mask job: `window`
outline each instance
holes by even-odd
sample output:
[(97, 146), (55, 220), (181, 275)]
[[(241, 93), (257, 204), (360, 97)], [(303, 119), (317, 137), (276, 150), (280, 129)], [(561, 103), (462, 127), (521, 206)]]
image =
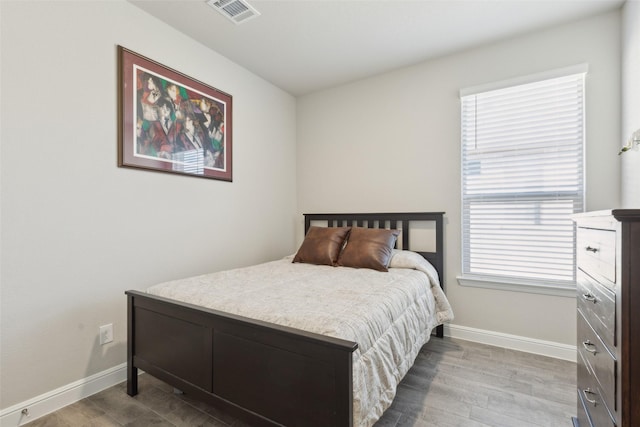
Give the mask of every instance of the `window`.
[(526, 285), (537, 288), (536, 292), (552, 289), (573, 289), (575, 281), (575, 228), (570, 215), (584, 210), (584, 172), (583, 161), (584, 139), (584, 78), (587, 67), (579, 67), (580, 72), (568, 74), (566, 69), (553, 73), (558, 75), (529, 78), (525, 84), (504, 84), (493, 90), (468, 90), (461, 92), (462, 180), (463, 275), (460, 279), (461, 284), (472, 285), (478, 282), (489, 282), (518, 290), (526, 290)]

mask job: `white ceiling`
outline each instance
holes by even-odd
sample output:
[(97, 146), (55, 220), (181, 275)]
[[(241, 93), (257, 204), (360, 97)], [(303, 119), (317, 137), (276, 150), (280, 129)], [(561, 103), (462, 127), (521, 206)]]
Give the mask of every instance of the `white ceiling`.
[(247, 0), (261, 15), (238, 25), (228, 20), (201, 0), (128, 0), (133, 4), (166, 23), (293, 95), (302, 95), (421, 62), (425, 60), (558, 24), (590, 16), (620, 7), (625, 0), (316, 0)]

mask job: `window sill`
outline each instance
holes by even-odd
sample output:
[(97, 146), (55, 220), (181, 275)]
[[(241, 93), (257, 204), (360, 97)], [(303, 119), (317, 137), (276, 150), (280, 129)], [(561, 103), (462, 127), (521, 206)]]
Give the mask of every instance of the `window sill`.
[(462, 276), (457, 276), (458, 283), (462, 286), (474, 287), (510, 291), (530, 293), (564, 297), (576, 298), (576, 288), (575, 284), (557, 284), (550, 282), (531, 281), (524, 279), (509, 279), (494, 277), (466, 275)]

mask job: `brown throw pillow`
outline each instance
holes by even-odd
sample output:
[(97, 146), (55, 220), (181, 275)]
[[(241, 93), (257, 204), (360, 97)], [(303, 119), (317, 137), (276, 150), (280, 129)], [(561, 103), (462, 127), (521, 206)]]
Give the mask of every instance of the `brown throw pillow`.
[(353, 228), (350, 233), (346, 245), (342, 251), (338, 260), (338, 265), (342, 266), (360, 268), (368, 268), (380, 271), (388, 271), (388, 267), (391, 257), (393, 248), (400, 232), (399, 230), (376, 229), (360, 228)]
[(346, 237), (351, 228), (349, 227), (321, 227), (311, 226), (308, 231), (303, 242), (295, 256), (293, 262), (335, 266), (339, 255)]

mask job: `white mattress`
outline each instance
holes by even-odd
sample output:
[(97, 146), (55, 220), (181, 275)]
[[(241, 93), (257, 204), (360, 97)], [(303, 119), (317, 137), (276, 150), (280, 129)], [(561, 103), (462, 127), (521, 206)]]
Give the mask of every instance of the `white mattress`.
[(292, 257), (253, 266), (163, 283), (149, 288), (148, 293), (264, 321), (356, 342), (360, 345), (353, 355), (354, 426), (372, 426), (394, 399), (397, 385), (412, 365), (421, 347), (427, 342), (434, 327), (453, 318), (450, 306), (439, 285), (436, 271), (424, 258), (413, 252), (395, 250), (387, 273), (374, 270), (292, 263)]

